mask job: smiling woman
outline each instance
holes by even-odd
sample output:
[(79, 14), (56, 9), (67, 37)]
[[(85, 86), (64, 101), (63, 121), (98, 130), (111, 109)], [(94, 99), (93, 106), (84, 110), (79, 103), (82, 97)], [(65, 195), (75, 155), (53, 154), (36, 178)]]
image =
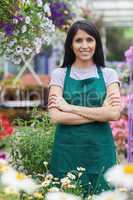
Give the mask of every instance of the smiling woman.
[(86, 61), (90, 60), (93, 56), (95, 52), (96, 45), (96, 41), (95, 38), (90, 35), (84, 31), (82, 30), (78, 30), (74, 38), (73, 39), (72, 45), (73, 51), (77, 59), (77, 62), (81, 61), (79, 60)]
[(104, 190), (112, 189), (104, 179), (103, 173), (109, 168), (115, 164), (116, 164), (116, 158), (115, 145), (113, 140), (112, 133), (109, 123), (110, 120), (119, 120), (121, 108), (120, 103), (120, 96), (118, 76), (113, 69), (105, 68), (103, 50), (99, 33), (98, 32), (94, 25), (85, 21), (77, 21), (69, 29), (65, 43), (65, 49), (64, 60), (61, 68), (54, 70), (52, 75), (50, 84), (49, 103), (48, 102), (50, 116), (52, 121), (57, 124), (56, 126), (55, 139), (51, 163), (51, 171), (56, 177), (63, 178), (69, 171), (74, 170), (79, 166), (87, 169), (81, 179), (84, 189), (84, 197), (88, 194), (99, 193)]

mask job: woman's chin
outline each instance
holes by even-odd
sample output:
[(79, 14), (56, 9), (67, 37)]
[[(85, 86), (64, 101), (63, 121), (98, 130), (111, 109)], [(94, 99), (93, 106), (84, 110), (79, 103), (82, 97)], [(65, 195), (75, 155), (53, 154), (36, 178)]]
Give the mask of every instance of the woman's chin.
[(84, 61), (88, 61), (92, 59), (92, 57), (88, 56), (83, 56), (79, 58), (81, 59), (80, 60), (84, 62)]

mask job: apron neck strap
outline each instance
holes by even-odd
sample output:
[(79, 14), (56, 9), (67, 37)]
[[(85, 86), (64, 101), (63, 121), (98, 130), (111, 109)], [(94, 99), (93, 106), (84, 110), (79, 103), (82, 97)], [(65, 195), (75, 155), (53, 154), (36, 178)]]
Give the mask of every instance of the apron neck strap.
[(101, 67), (97, 66), (95, 67), (97, 67), (97, 71), (100, 79), (102, 79), (105, 84), (104, 76), (103, 78), (103, 73), (101, 69)]
[(69, 66), (67, 66), (66, 76), (69, 77), (70, 75), (71, 67)]

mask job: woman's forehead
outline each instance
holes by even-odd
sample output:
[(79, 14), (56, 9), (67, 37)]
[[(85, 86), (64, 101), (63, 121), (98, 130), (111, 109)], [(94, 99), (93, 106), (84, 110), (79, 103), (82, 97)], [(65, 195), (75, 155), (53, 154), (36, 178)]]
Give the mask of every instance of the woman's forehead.
[(75, 35), (74, 37), (90, 37), (95, 38), (90, 34), (85, 31), (86, 30), (79, 29), (78, 30)]

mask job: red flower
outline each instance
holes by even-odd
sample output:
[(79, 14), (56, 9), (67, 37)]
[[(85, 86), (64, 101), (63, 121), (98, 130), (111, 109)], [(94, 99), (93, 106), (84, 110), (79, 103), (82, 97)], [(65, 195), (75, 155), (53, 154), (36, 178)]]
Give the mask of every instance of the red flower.
[(8, 118), (6, 116), (2, 115), (0, 117), (0, 140), (7, 136), (12, 134), (13, 132), (13, 127), (12, 127), (10, 122)]

